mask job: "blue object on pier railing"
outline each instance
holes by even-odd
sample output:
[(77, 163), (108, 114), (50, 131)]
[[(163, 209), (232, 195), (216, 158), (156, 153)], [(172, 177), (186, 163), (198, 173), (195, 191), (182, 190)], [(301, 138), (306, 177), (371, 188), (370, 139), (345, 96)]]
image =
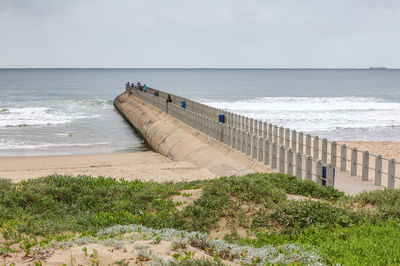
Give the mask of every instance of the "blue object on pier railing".
[(181, 107), (184, 109), (186, 109), (186, 102), (185, 101), (181, 101)]
[(327, 177), (328, 178), (327, 170), (332, 170), (332, 182), (331, 186), (334, 187), (335, 175), (335, 168), (331, 166), (329, 166), (333, 169), (328, 169), (328, 166), (324, 165), (322, 168), (322, 185), (325, 186), (327, 185), (327, 179), (328, 181)]
[(225, 123), (225, 115), (222, 113), (220, 113), (219, 116), (219, 122), (221, 123)]

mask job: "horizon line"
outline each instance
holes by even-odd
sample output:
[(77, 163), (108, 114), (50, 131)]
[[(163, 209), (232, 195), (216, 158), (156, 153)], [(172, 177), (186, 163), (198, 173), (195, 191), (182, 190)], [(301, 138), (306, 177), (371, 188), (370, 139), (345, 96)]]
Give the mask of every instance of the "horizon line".
[(373, 67), (360, 67), (356, 68), (354, 67), (346, 68), (324, 67), (319, 68), (313, 67), (250, 67), (10, 67), (12, 68), (4, 67), (0, 67), (0, 70), (400, 70), (400, 68)]

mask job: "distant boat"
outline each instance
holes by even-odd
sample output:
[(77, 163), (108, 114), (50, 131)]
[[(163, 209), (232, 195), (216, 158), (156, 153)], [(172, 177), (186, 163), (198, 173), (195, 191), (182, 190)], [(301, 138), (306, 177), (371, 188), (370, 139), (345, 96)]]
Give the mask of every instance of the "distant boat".
[(372, 67), (372, 66), (368, 69), (373, 70), (387, 70), (387, 67)]

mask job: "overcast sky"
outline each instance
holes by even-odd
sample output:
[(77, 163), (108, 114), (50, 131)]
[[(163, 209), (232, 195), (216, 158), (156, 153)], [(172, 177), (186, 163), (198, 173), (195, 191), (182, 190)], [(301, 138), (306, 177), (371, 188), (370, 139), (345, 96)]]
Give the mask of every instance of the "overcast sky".
[(382, 66), (400, 68), (400, 0), (265, 0), (0, 0), (0, 67), (187, 67), (312, 67), (331, 68)]

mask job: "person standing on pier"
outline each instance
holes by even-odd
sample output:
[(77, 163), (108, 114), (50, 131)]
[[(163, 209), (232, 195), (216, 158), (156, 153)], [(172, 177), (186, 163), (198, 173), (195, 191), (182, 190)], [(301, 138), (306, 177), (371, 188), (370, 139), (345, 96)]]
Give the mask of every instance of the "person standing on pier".
[(168, 114), (168, 104), (171, 103), (172, 103), (172, 99), (169, 93), (166, 100), (166, 111)]

